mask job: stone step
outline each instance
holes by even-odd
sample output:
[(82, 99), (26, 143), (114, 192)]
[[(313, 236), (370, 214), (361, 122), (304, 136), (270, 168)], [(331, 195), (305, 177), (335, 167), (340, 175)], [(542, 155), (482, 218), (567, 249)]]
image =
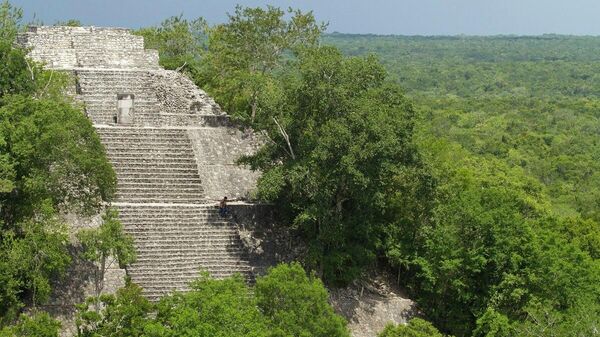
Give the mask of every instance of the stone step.
[(146, 281), (155, 282), (176, 277), (188, 279), (188, 282), (199, 277), (202, 270), (203, 271), (213, 272), (221, 274), (231, 275), (237, 272), (241, 273), (248, 272), (250, 268), (247, 266), (241, 266), (230, 264), (222, 265), (218, 265), (202, 265), (195, 268), (174, 268), (152, 269), (138, 269), (133, 266), (130, 270), (128, 267), (128, 273), (130, 276), (138, 281)]
[(155, 159), (166, 159), (170, 160), (172, 159), (180, 161), (185, 159), (191, 162), (196, 162), (194, 155), (191, 153), (181, 152), (174, 150), (173, 151), (157, 149), (156, 151), (137, 151), (134, 149), (118, 149), (106, 148), (107, 155), (109, 156), (109, 159), (119, 160), (132, 158), (137, 160), (140, 159), (144, 159), (148, 161)]
[(114, 165), (124, 167), (135, 165), (147, 165), (149, 173), (152, 167), (159, 167), (178, 166), (184, 166), (187, 168), (192, 167), (197, 162), (191, 158), (165, 157), (158, 155), (150, 158), (146, 158), (141, 155), (134, 156), (118, 155), (120, 156), (114, 155), (109, 157), (109, 161), (111, 161)]
[[(126, 130), (110, 131), (104, 131), (106, 129), (110, 130), (110, 127), (105, 129), (98, 129), (103, 130), (98, 132), (101, 136), (105, 137), (109, 140), (114, 139), (120, 140), (123, 138), (148, 139), (184, 140), (188, 141), (187, 134), (179, 130), (175, 130), (178, 132), (172, 132), (166, 129), (165, 132), (159, 132), (151, 131), (139, 132)], [(147, 128), (149, 130), (153, 129)]]
[(236, 228), (233, 226), (222, 226), (216, 225), (202, 226), (198, 225), (194, 226), (176, 225), (163, 223), (162, 225), (136, 224), (124, 224), (125, 228), (124, 231), (142, 240), (151, 238), (166, 239), (180, 238), (195, 239), (200, 239), (218, 237), (227, 237), (231, 238), (233, 236), (237, 237), (238, 233)]
[[(215, 218), (216, 219), (193, 219), (188, 222), (180, 220), (173, 220), (173, 222), (169, 222), (161, 221), (151, 222), (151, 220), (145, 220), (137, 222), (130, 222), (121, 220), (122, 224), (127, 227), (126, 231), (150, 232), (164, 230), (165, 232), (172, 231), (179, 231), (188, 230), (200, 233), (211, 229), (211, 227), (226, 227), (221, 222), (223, 220)], [(203, 222), (207, 225), (199, 225), (195, 222)]]
[(210, 231), (205, 229), (203, 232), (198, 231), (185, 234), (181, 234), (181, 230), (165, 230), (162, 232), (156, 230), (126, 230), (125, 232), (135, 237), (136, 242), (150, 242), (148, 241), (157, 242), (172, 243), (176, 241), (187, 242), (197, 242), (198, 244), (215, 239), (227, 239), (230, 241), (234, 241), (237, 243), (239, 239), (237, 231), (225, 232)]
[(140, 241), (135, 240), (136, 252), (140, 255), (144, 253), (151, 252), (160, 253), (162, 256), (171, 254), (176, 251), (191, 254), (197, 251), (195, 249), (185, 250), (179, 250), (181, 245), (193, 245), (197, 248), (211, 248), (215, 250), (219, 250), (226, 254), (227, 248), (241, 244), (238, 242), (233, 242), (229, 240), (219, 239), (213, 240), (203, 240), (202, 243), (190, 240), (190, 241), (173, 242), (167, 243)]
[(150, 206), (140, 205), (119, 205), (115, 207), (119, 210), (120, 217), (126, 217), (128, 216), (137, 218), (154, 217), (157, 215), (161, 215), (163, 217), (169, 217), (173, 215), (184, 216), (211, 215), (216, 215), (218, 210), (216, 205), (204, 206), (166, 206), (154, 205)]
[(119, 75), (136, 76), (142, 74), (148, 74), (152, 72), (148, 70), (130, 69), (74, 69), (78, 75), (83, 77), (88, 76), (96, 77), (97, 76), (114, 76)]
[(163, 176), (155, 177), (157, 176), (134, 177), (124, 177), (120, 175), (117, 175), (120, 186), (138, 185), (145, 186), (149, 185), (164, 186), (166, 185), (171, 186), (184, 186), (197, 185), (201, 187), (201, 182), (200, 178), (196, 175), (183, 175), (176, 177), (167, 177)]
[(140, 128), (119, 126), (117, 127), (105, 127), (97, 128), (98, 132), (103, 134), (116, 133), (120, 133), (134, 135), (142, 135), (159, 134), (166, 135), (171, 134), (186, 135), (186, 130), (178, 128)]
[(173, 137), (182, 137), (187, 139), (187, 134), (185, 130), (179, 129), (153, 128), (145, 128), (123, 127), (105, 127), (103, 128), (97, 128), (97, 132), (102, 135), (111, 136), (134, 137), (154, 137), (158, 136)]
[[(144, 246), (140, 247), (136, 247), (137, 253), (141, 256), (151, 253), (157, 255), (164, 256), (168, 256), (174, 254), (187, 254), (189, 255), (197, 253), (201, 247), (195, 248), (197, 247), (157, 247)], [(219, 250), (225, 253), (229, 250), (222, 246), (222, 249), (212, 249), (215, 250)], [(207, 249), (209, 249), (212, 247), (202, 246)], [(231, 245), (232, 248), (238, 245)]]
[[(233, 229), (228, 229), (229, 226), (220, 224), (216, 219), (211, 224), (210, 220), (202, 219), (197, 219), (195, 226), (193, 220), (187, 223), (179, 222), (175, 219), (173, 223), (160, 222), (152, 223), (144, 221), (145, 222), (131, 223), (121, 221), (126, 228), (124, 229), (129, 233), (138, 235), (146, 235), (150, 236), (163, 234), (166, 235), (174, 235), (196, 237), (202, 237), (206, 235), (218, 234), (217, 231), (224, 235), (237, 234), (237, 231)], [(204, 225), (199, 225), (198, 222), (204, 222)]]
[(182, 179), (173, 179), (169, 180), (165, 179), (138, 179), (119, 179), (117, 184), (121, 188), (132, 188), (136, 187), (143, 188), (157, 188), (180, 189), (184, 190), (189, 189), (202, 188), (202, 185), (200, 183), (200, 179), (196, 176), (191, 175), (186, 178)]
[(140, 214), (139, 217), (123, 215), (123, 212), (120, 212), (119, 219), (124, 225), (131, 226), (178, 226), (205, 228), (225, 228), (232, 225), (229, 218), (223, 218), (219, 216), (218, 211), (213, 214), (203, 214), (193, 215), (176, 213), (160, 214), (154, 215), (150, 214)]
[(180, 159), (193, 160), (195, 163), (195, 159), (192, 153), (188, 152), (172, 151), (167, 150), (145, 151), (135, 151), (135, 149), (122, 149), (106, 148), (106, 152), (110, 158), (118, 159), (125, 158), (138, 158), (150, 160), (156, 158), (176, 159)]
[[(89, 109), (93, 108), (101, 110), (104, 109), (112, 109), (117, 110), (118, 106), (117, 96), (119, 92), (123, 92), (126, 90), (118, 90), (118, 91), (102, 93), (89, 94), (84, 91), (79, 95), (80, 100), (84, 102), (86, 108)], [(133, 93), (135, 96), (134, 107), (134, 111), (153, 109), (159, 112), (161, 106), (160, 102), (153, 97), (140, 94), (136, 94), (135, 90), (128, 90), (125, 92)]]
[[(209, 220), (211, 219), (193, 219), (188, 222), (184, 222), (180, 220), (174, 220), (171, 223), (159, 221), (155, 222), (150, 222), (150, 220), (145, 220), (134, 223), (121, 220), (126, 229), (127, 232), (138, 232), (147, 235), (154, 233), (161, 233), (161, 229), (165, 234), (172, 233), (180, 233), (183, 231), (189, 231), (189, 235), (203, 234), (204, 232), (212, 230), (216, 228), (220, 231), (227, 230), (221, 227), (228, 227), (220, 223), (219, 219)], [(202, 225), (199, 225), (198, 222), (206, 222)]]
[(198, 175), (198, 167), (196, 163), (188, 162), (190, 163), (156, 162), (150, 162), (142, 163), (138, 162), (134, 163), (118, 163), (119, 165), (114, 167), (116, 173), (123, 172), (133, 173), (144, 172), (151, 174), (155, 172), (175, 171), (188, 172), (193, 171)]
[(179, 228), (203, 230), (215, 228), (219, 228), (220, 230), (231, 225), (218, 215), (191, 217), (186, 218), (188, 219), (178, 219), (181, 215), (173, 214), (172, 217), (178, 217), (169, 221), (162, 218), (140, 218), (139, 220), (132, 218), (123, 218), (119, 216), (121, 223), (129, 228), (146, 228), (150, 229), (155, 228), (162, 228), (166, 230), (173, 228)]
[(105, 88), (100, 88), (96, 85), (88, 86), (80, 83), (81, 90), (78, 96), (81, 99), (87, 104), (100, 105), (106, 105), (117, 106), (118, 93), (127, 92), (134, 95), (134, 107), (141, 105), (160, 104), (159, 100), (153, 91), (149, 91), (144, 88), (144, 83), (139, 86), (120, 86), (113, 83), (109, 86)]
[(184, 194), (172, 194), (146, 193), (121, 193), (116, 195), (116, 199), (120, 202), (143, 203), (189, 203), (193, 204), (202, 203), (204, 199), (200, 195), (199, 193), (195, 194), (188, 193)]
[(187, 135), (184, 130), (176, 129), (165, 129), (143, 128), (138, 128), (137, 130), (131, 127), (127, 128), (109, 127), (105, 128), (98, 128), (98, 134), (108, 137), (136, 138), (144, 138), (142, 139), (159, 137), (168, 138), (178, 138), (187, 139)]
[(200, 186), (196, 186), (187, 188), (179, 188), (175, 187), (171, 188), (163, 188), (159, 186), (138, 187), (134, 186), (119, 186), (118, 184), (117, 195), (136, 194), (144, 195), (163, 196), (176, 196), (178, 195), (193, 196), (201, 194), (202, 190)]
[(129, 148), (139, 150), (170, 150), (168, 149), (177, 150), (187, 150), (194, 154), (192, 149), (187, 146), (184, 142), (174, 142), (170, 143), (167, 141), (163, 142), (159, 142), (151, 146), (142, 142), (135, 142), (125, 143), (114, 141), (107, 141), (103, 143), (106, 148), (122, 149), (123, 148), (127, 149)]
[(162, 156), (157, 155), (153, 158), (146, 158), (143, 156), (140, 156), (113, 155), (108, 157), (112, 163), (120, 166), (124, 165), (143, 164), (153, 164), (157, 166), (165, 166), (168, 164), (176, 165), (176, 164), (180, 165), (184, 164), (192, 165), (196, 163), (195, 159), (191, 158), (172, 157)]
[(197, 204), (201, 205), (207, 202), (201, 198), (177, 198), (157, 197), (131, 196), (127, 196), (121, 196), (116, 198), (118, 202), (143, 203), (165, 203), (176, 204), (180, 203), (193, 204)]
[[(114, 111), (114, 112), (118, 111), (117, 100), (115, 99), (106, 97), (101, 100), (96, 101), (92, 101), (89, 97), (83, 97), (82, 99), (85, 105), (86, 111)], [(136, 101), (134, 108), (135, 113), (139, 113), (141, 111), (153, 111), (160, 115), (160, 105), (155, 101)]]
[(237, 273), (243, 275), (247, 279), (251, 278), (243, 274), (251, 272), (250, 268), (245, 269), (239, 268), (228, 270), (220, 270), (216, 268), (212, 270), (204, 268), (199, 268), (198, 270), (187, 272), (158, 275), (149, 275), (135, 274), (131, 275), (134, 282), (141, 285), (150, 292), (152, 292), (153, 288), (182, 287), (199, 278), (202, 271), (206, 271), (213, 277), (219, 279), (230, 277)]
[(141, 214), (137, 217), (133, 216), (127, 216), (120, 212), (119, 217), (120, 220), (124, 225), (131, 226), (183, 226), (203, 228), (220, 228), (227, 227), (231, 225), (229, 218), (223, 218), (216, 214), (204, 214), (192, 215), (175, 213), (155, 215)]
[(203, 221), (214, 220), (210, 225), (215, 226), (218, 224), (215, 222), (218, 218), (222, 225), (227, 225), (229, 220), (218, 217), (218, 210), (215, 205), (215, 211), (202, 213), (198, 212), (173, 211), (174, 212), (156, 212), (144, 211), (140, 212), (134, 211), (128, 211), (119, 209), (119, 217), (123, 223), (142, 223), (145, 221), (154, 221), (158, 223), (162, 222), (169, 223), (172, 221), (172, 223), (194, 223), (194, 221), (203, 220)]
[(191, 146), (189, 139), (179, 138), (157, 137), (138, 137), (108, 136), (100, 134), (100, 139), (101, 138), (103, 143), (106, 147), (110, 147), (114, 143), (125, 144), (129, 144), (142, 143), (148, 147), (152, 147), (158, 145), (186, 146)]
[(151, 236), (164, 234), (165, 235), (171, 235), (195, 237), (202, 237), (219, 234), (228, 235), (237, 234), (237, 229), (227, 229), (228, 226), (219, 224), (216, 218), (212, 224), (210, 220), (202, 219), (197, 219), (196, 222), (205, 222), (205, 225), (194, 224), (192, 220), (188, 223), (176, 222), (171, 223), (161, 222), (152, 223), (148, 222), (130, 223), (121, 221), (125, 227), (125, 231), (133, 235), (144, 235)]
[(224, 256), (222, 252), (214, 252), (199, 253), (192, 256), (185, 256), (177, 257), (171, 256), (165, 257), (165, 260), (161, 260), (155, 256), (150, 256), (148, 253), (144, 258), (138, 257), (135, 263), (136, 267), (143, 266), (148, 266), (157, 265), (162, 266), (166, 264), (175, 266), (184, 265), (189, 265), (205, 263), (209, 264), (218, 261), (240, 262), (244, 263), (247, 262), (239, 257), (243, 254), (235, 253), (228, 254)]
[(158, 172), (154, 171), (134, 172), (120, 171), (116, 173), (120, 180), (126, 181), (133, 180), (131, 181), (144, 180), (157, 180), (159, 179), (164, 180), (175, 181), (191, 179), (200, 179), (197, 171), (190, 171), (168, 172), (160, 171)]
[[(155, 147), (141, 146), (143, 144), (135, 143), (133, 144), (124, 144), (117, 146), (113, 144), (107, 144), (106, 148), (107, 152), (118, 154), (120, 153), (143, 154), (152, 154), (156, 153), (163, 154), (169, 154), (186, 155), (190, 157), (194, 157), (194, 152), (191, 148), (187, 148), (183, 146), (178, 146), (176, 147), (163, 145)], [(127, 145), (134, 145), (128, 147)]]
[[(142, 224), (148, 221), (152, 221), (152, 223), (163, 223), (167, 224), (172, 223), (192, 224), (199, 220), (206, 221), (211, 221), (210, 226), (224, 225), (228, 224), (228, 219), (224, 219), (219, 217), (217, 209), (214, 213), (195, 213), (173, 212), (151, 213), (149, 212), (139, 213), (119, 211), (119, 217), (123, 223), (132, 224)], [(197, 225), (203, 225), (202, 223)]]
[[(90, 109), (86, 110), (86, 115), (91, 119), (93, 123), (97, 124), (101, 124), (110, 125), (115, 123), (116, 110), (115, 112), (114, 110), (106, 111), (88, 110)], [(160, 120), (158, 116), (158, 112), (149, 110), (150, 111), (137, 111), (135, 115), (134, 120), (135, 125), (141, 125), (156, 126), (160, 124)], [(149, 124), (143, 124), (145, 123), (151, 123)]]
[[(114, 118), (118, 112), (116, 108), (104, 109), (86, 106), (85, 111), (87, 116), (93, 120), (91, 121), (102, 120), (106, 120), (108, 125), (110, 123), (115, 123)], [(134, 122), (137, 122), (147, 120), (153, 120), (160, 121), (159, 109), (151, 107), (143, 107), (135, 110), (134, 118)]]
[(155, 198), (159, 201), (161, 197), (162, 198), (173, 200), (179, 199), (184, 200), (201, 200), (203, 196), (200, 189), (187, 190), (183, 191), (182, 190), (142, 189), (127, 189), (119, 188), (116, 194), (117, 197), (124, 198), (141, 199), (146, 198), (150, 199)]
[[(202, 269), (194, 270), (187, 272), (181, 272), (167, 273), (160, 275), (157, 274), (153, 275), (143, 275), (143, 273), (137, 274), (128, 270), (128, 273), (132, 273), (132, 279), (134, 282), (142, 285), (150, 283), (157, 285), (162, 283), (166, 286), (178, 285), (181, 286), (185, 284), (188, 284), (192, 281), (200, 277)], [(212, 277), (219, 278), (224, 278), (229, 277), (236, 273), (244, 274), (245, 273), (250, 272), (250, 268), (230, 268), (232, 270), (220, 271), (218, 266), (213, 270), (207, 270), (204, 268)]]
[(157, 261), (161, 260), (168, 261), (188, 261), (196, 263), (199, 263), (208, 259), (214, 259), (214, 254), (218, 253), (222, 257), (242, 259), (245, 254), (244, 250), (240, 247), (228, 247), (227, 250), (218, 249), (210, 249), (207, 247), (200, 248), (192, 253), (188, 252), (179, 252), (175, 251), (164, 254), (163, 252), (150, 250), (146, 251), (142, 254), (138, 254), (136, 261), (144, 261), (153, 260)]
[(189, 242), (199, 247), (205, 245), (206, 242), (231, 242), (239, 239), (236, 231), (226, 232), (221, 233), (213, 231), (212, 232), (207, 230), (205, 233), (192, 233), (184, 234), (186, 230), (173, 231), (165, 231), (163, 236), (156, 232), (146, 231), (134, 231), (128, 230), (126, 232), (134, 236), (136, 242), (146, 242), (163, 243), (168, 245), (179, 242)]
[(138, 268), (145, 267), (147, 268), (155, 266), (163, 266), (167, 265), (171, 266), (185, 266), (200, 265), (204, 263), (209, 264), (213, 264), (219, 261), (223, 261), (223, 263), (246, 263), (246, 261), (240, 257), (242, 256), (241, 252), (235, 252), (224, 255), (223, 252), (218, 252), (219, 256), (213, 255), (207, 255), (207, 253), (174, 257), (170, 256), (166, 257), (162, 257), (157, 255), (153, 256), (148, 254), (144, 259), (138, 258), (133, 265)]
[[(187, 212), (183, 211), (177, 212), (178, 211), (168, 212), (158, 212), (154, 213), (149, 211), (145, 212), (124, 211), (120, 210), (119, 217), (123, 223), (143, 223), (143, 221), (152, 221), (169, 223), (169, 221), (180, 223), (193, 223), (198, 220), (208, 221), (211, 220), (215, 221), (218, 219), (224, 225), (228, 224), (227, 219), (220, 218), (219, 216), (217, 207), (215, 206), (215, 212), (206, 212), (202, 213), (198, 212)], [(217, 225), (214, 221), (211, 225)]]

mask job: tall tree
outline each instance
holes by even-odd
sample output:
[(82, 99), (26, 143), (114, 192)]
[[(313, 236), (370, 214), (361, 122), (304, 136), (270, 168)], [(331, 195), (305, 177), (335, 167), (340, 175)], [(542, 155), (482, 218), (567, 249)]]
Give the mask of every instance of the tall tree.
[(274, 75), (291, 55), (301, 49), (317, 45), (321, 34), (325, 26), (316, 22), (312, 12), (304, 13), (298, 10), (289, 9), (286, 11), (270, 6), (266, 8), (249, 8), (237, 6), (227, 23), (214, 26), (208, 30), (208, 48), (202, 59), (202, 69), (198, 75), (197, 80), (228, 112), (245, 122), (251, 124), (255, 122), (260, 111), (261, 101), (264, 96), (275, 89), (276, 83), (273, 78)]
[(198, 71), (201, 54), (205, 48), (206, 34), (207, 24), (203, 18), (198, 18), (194, 20), (187, 20), (180, 15), (171, 17), (163, 21), (159, 26), (153, 27), (141, 28), (133, 33), (144, 37), (145, 48), (154, 49), (159, 52), (159, 64), (167, 69), (184, 71), (194, 77)]
[(306, 237), (310, 250), (308, 261), (327, 282), (346, 283), (358, 276), (366, 265), (374, 261), (379, 232), (384, 228), (387, 203), (396, 185), (403, 183), (419, 185), (421, 181), (422, 169), (418, 155), (412, 143), (412, 132), (414, 111), (398, 86), (385, 82), (385, 72), (375, 58), (345, 58), (334, 48), (320, 47), (303, 51), (291, 65), (291, 70), (280, 78), (282, 94), (262, 107), (273, 120), (264, 130), (269, 140), (259, 153), (246, 161), (263, 172), (259, 185), (259, 196), (265, 199), (277, 201), (281, 208), (286, 211), (295, 227)]

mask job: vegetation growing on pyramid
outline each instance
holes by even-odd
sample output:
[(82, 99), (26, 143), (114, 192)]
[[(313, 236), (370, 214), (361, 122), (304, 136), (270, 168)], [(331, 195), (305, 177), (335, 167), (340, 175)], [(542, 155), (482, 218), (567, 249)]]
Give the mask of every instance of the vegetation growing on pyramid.
[[(424, 38), (323, 35), (324, 28), (310, 12), (238, 7), (226, 23), (208, 26), (202, 18), (190, 21), (178, 16), (137, 32), (146, 38), (147, 47), (158, 49), (163, 66), (185, 72), (231, 114), (242, 128), (250, 128), (267, 138), (259, 152), (240, 161), (262, 172), (256, 198), (275, 204), (287, 229), (301, 236), (308, 251), (301, 261), (308, 274), (297, 264), (278, 266), (250, 287), (239, 276), (217, 281), (201, 275), (188, 292), (166, 296), (156, 305), (145, 300), (139, 287), (131, 283), (114, 295), (97, 296), (80, 307), (79, 324), (80, 335), (166, 336), (193, 335), (303, 336), (347, 336), (345, 322), (331, 311), (324, 286), (342, 286), (382, 269), (395, 274), (430, 323), (417, 317), (404, 326), (388, 326), (380, 336), (544, 336), (594, 336), (600, 323), (600, 255), (598, 105), (596, 77), (598, 38), (556, 37)], [(26, 52), (11, 46), (20, 13), (5, 2), (1, 8), (0, 59), (5, 66), (0, 77), (0, 323), (7, 334), (36, 329), (49, 320), (44, 314), (18, 317), (25, 304), (37, 305), (48, 297), (51, 279), (59, 277), (69, 264), (66, 231), (55, 215), (63, 208), (91, 213), (114, 194), (114, 175), (91, 124), (61, 92), (68, 78), (46, 71), (25, 57)], [(95, 259), (102, 256), (96, 235), (81, 235)]]
[[(59, 212), (71, 212), (82, 214), (95, 214), (102, 208), (104, 203), (110, 201), (115, 191), (115, 175), (90, 122), (70, 98), (63, 94), (70, 79), (64, 74), (43, 70), (42, 66), (26, 58), (26, 51), (13, 46), (22, 12), (5, 1), (0, 6), (0, 62), (2, 66), (0, 81), (0, 326), (14, 322), (26, 305), (32, 307), (34, 313), (38, 305), (45, 303), (51, 292), (51, 280), (61, 278), (71, 262), (67, 226), (61, 219)], [(18, 325), (3, 332), (21, 335), (51, 335), (56, 328), (47, 315), (41, 314), (32, 318), (24, 316), (18, 319)], [(33, 332), (41, 325), (45, 325), (48, 330)]]
[[(234, 97), (254, 97), (243, 86), (229, 88), (227, 97), (220, 94), (208, 70), (199, 66), (194, 80), (216, 97), (219, 103), (251, 116), (240, 121), (266, 133), (270, 142), (255, 156), (244, 161), (265, 172), (259, 183), (259, 197), (275, 202), (287, 216), (290, 228), (302, 234), (311, 250), (304, 262), (330, 284), (343, 284), (361, 276), (373, 263), (393, 269), (426, 314), (442, 331), (459, 336), (495, 336), (524, 335), (550, 327), (564, 336), (593, 332), (598, 312), (598, 248), (599, 226), (596, 218), (594, 159), (596, 148), (588, 137), (574, 154), (566, 144), (577, 144), (594, 130), (593, 100), (542, 96), (539, 87), (522, 80), (548, 65), (541, 59), (564, 48), (543, 54), (547, 38), (532, 39), (530, 55), (494, 57), (496, 49), (507, 50), (506, 39), (467, 39), (471, 47), (463, 51), (449, 39), (406, 38), (398, 40), (416, 51), (410, 54), (384, 39), (330, 35), (322, 37), (327, 44), (339, 45), (348, 56), (334, 48), (307, 43), (280, 56), (276, 69), (264, 72), (264, 87), (255, 101), (256, 109), (235, 108), (252, 106), (247, 99), (237, 106)], [(240, 39), (229, 41), (231, 51), (245, 44), (259, 43), (253, 31), (276, 35), (277, 25), (260, 20), (270, 10), (239, 11), (226, 23), (207, 30), (207, 43), (197, 57), (216, 64), (231, 61), (228, 52), (211, 46), (211, 41), (221, 41), (229, 30), (239, 29), (237, 22), (256, 22)], [(480, 76), (496, 71), (496, 80), (502, 71), (522, 74), (506, 79), (501, 87)], [(243, 73), (231, 72), (230, 82), (246, 83)], [(474, 61), (463, 64), (455, 56), (469, 52)], [(524, 86), (530, 95), (507, 90)], [(517, 64), (526, 61), (527, 68), (510, 66)], [(581, 126), (589, 131), (568, 131)], [(572, 116), (564, 115), (564, 109), (572, 109)], [(574, 163), (588, 157), (582, 167)], [(438, 63), (443, 72), (430, 68)], [(517, 39), (514, 48), (525, 44)], [(369, 56), (369, 51), (384, 53)], [(583, 100), (590, 103), (585, 111)], [(566, 43), (581, 43), (576, 39)]]

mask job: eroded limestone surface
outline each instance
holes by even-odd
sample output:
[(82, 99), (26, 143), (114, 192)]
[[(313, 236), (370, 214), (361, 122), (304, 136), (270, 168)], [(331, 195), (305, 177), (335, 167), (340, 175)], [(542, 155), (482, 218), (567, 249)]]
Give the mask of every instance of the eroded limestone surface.
[(376, 337), (385, 327), (388, 323), (399, 324), (406, 324), (410, 319), (418, 314), (415, 302), (406, 297), (398, 287), (390, 283), (389, 278), (385, 275), (377, 275), (368, 280), (358, 281), (345, 288), (331, 290), (330, 301), (335, 310), (347, 319), (349, 328), (353, 337)]

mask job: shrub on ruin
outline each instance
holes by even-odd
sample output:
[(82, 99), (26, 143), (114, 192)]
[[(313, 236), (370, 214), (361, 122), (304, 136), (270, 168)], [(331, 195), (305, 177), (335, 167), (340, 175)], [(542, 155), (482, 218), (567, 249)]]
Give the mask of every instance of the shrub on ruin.
[(27, 315), (25, 314), (21, 315), (17, 323), (11, 326), (6, 327), (0, 330), (0, 337), (19, 337), (23, 336), (32, 337), (58, 337), (61, 325), (58, 321), (51, 318), (49, 314), (45, 312), (38, 312), (31, 315)]
[(389, 324), (377, 337), (443, 337), (443, 335), (430, 323), (420, 318), (413, 318), (405, 325), (401, 324), (397, 325)]
[(257, 300), (257, 304), (263, 314), (269, 322), (269, 330), (276, 336), (344, 337), (349, 336), (344, 318), (335, 313), (328, 301), (329, 295), (321, 280), (313, 274), (307, 274), (303, 268), (297, 263), (281, 264), (270, 269), (266, 275), (257, 279), (254, 290)]
[(95, 296), (98, 297), (103, 293), (105, 273), (110, 263), (114, 263), (123, 268), (127, 265), (135, 261), (136, 255), (132, 237), (124, 233), (123, 226), (118, 218), (118, 212), (112, 208), (107, 208), (102, 217), (102, 223), (98, 228), (84, 229), (80, 230), (77, 234), (82, 250), (81, 254), (84, 259), (95, 263), (96, 267), (94, 271)]

